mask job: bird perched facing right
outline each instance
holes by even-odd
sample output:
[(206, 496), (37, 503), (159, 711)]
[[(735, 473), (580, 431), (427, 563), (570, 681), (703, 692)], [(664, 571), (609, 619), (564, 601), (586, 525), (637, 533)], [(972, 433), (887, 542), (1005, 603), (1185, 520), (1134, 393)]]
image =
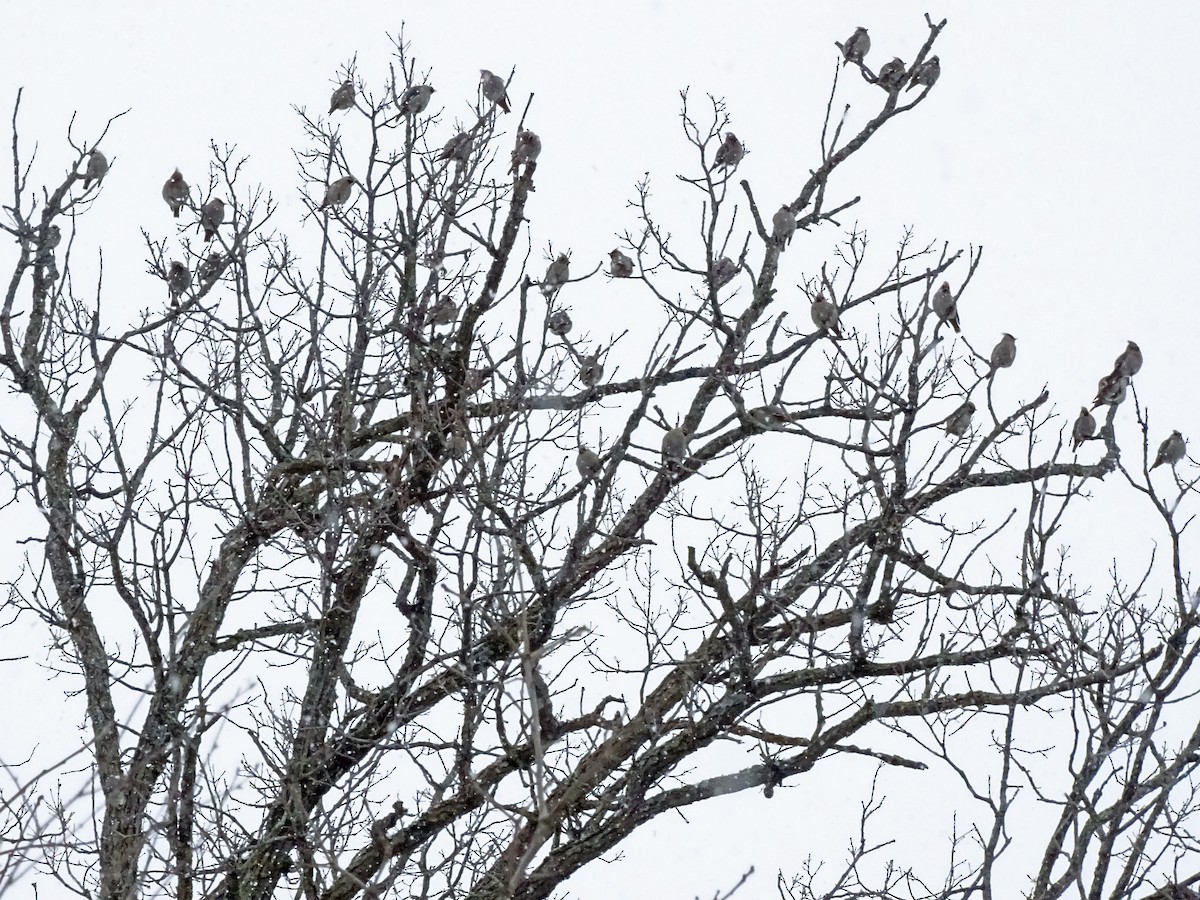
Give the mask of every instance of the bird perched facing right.
[(615, 278), (628, 278), (632, 276), (634, 271), (634, 264), (633, 260), (618, 248), (614, 248), (610, 253), (610, 275)]
[(665, 462), (669, 465), (681, 461), (687, 457), (689, 450), (690, 436), (678, 426), (665, 432), (662, 442), (662, 455)]
[(350, 174), (340, 178), (329, 184), (321, 204), (318, 208), (319, 211), (334, 207), (338, 207), (346, 203), (350, 198), (353, 186), (358, 183), (356, 178)]
[(944, 421), (945, 432), (950, 435), (961, 437), (965, 435), (970, 426), (971, 419), (976, 408), (973, 402), (967, 400), (962, 404), (949, 416)]
[(883, 65), (878, 73), (876, 83), (890, 93), (902, 87), (906, 77), (906, 67), (903, 61), (898, 57)]
[(1161, 443), (1151, 470), (1165, 464), (1174, 468), (1184, 457), (1186, 450), (1186, 443), (1179, 431), (1175, 430)]
[(169, 268), (167, 279), (170, 299), (173, 306), (178, 305), (178, 299), (189, 287), (192, 279), (191, 272), (184, 263), (177, 261), (172, 261)]
[(781, 247), (787, 246), (795, 233), (797, 228), (797, 220), (789, 206), (785, 204), (774, 214), (772, 221), (775, 241)]
[(425, 84), (409, 86), (403, 93), (399, 100), (399, 108), (402, 116), (414, 116), (419, 114), (427, 108), (435, 90), (432, 86)]
[(90, 152), (85, 172), (83, 188), (86, 191), (94, 180), (98, 185), (108, 171), (109, 165), (105, 155), (97, 149)]
[(871, 41), (865, 27), (858, 27), (855, 31), (845, 42), (843, 46), (843, 67), (847, 62), (861, 63), (871, 47)]
[(212, 280), (220, 273), (223, 261), (223, 257), (221, 253), (213, 250), (208, 256), (200, 265), (198, 269), (198, 275), (201, 282), (207, 282)]
[(350, 79), (347, 79), (331, 94), (329, 114), (350, 109), (355, 105), (356, 95), (355, 87)]
[(511, 159), (511, 172), (515, 175), (522, 164), (535, 162), (540, 154), (543, 145), (537, 134), (528, 130), (522, 130), (517, 136)]
[(813, 322), (822, 332), (829, 335), (834, 339), (840, 339), (844, 336), (840, 328), (838, 311), (836, 306), (825, 298), (820, 292), (811, 302), (810, 314)]
[(599, 361), (599, 354), (591, 354), (580, 359), (579, 374), (578, 376), (581, 383), (587, 387), (592, 387), (596, 385), (604, 375), (604, 367)]
[(510, 102), (507, 94), (504, 80), (489, 70), (481, 69), (480, 88), (484, 97), (498, 107), (505, 113), (510, 113)]
[(1015, 360), (1015, 337), (1008, 333), (1003, 333), (1002, 337), (992, 350), (990, 357), (990, 363), (992, 370), (1010, 367)]
[(1072, 430), (1072, 448), (1077, 451), (1083, 442), (1092, 438), (1097, 433), (1097, 422), (1089, 410), (1082, 406), (1080, 412), (1075, 421)]
[(203, 229), (205, 243), (209, 242), (217, 233), (219, 226), (223, 223), (225, 214), (225, 203), (219, 198), (213, 198), (201, 208), (199, 227)]
[(1139, 372), (1143, 362), (1143, 356), (1138, 345), (1132, 341), (1127, 341), (1126, 349), (1115, 359), (1113, 372), (1114, 374), (1131, 378)]
[(189, 187), (178, 168), (176, 168), (171, 176), (164, 184), (162, 191), (162, 197), (169, 206), (174, 217), (179, 218), (182, 209), (189, 196)]
[(569, 268), (569, 257), (565, 252), (557, 256), (550, 264), (540, 287), (543, 294), (547, 297), (554, 296), (569, 279), (570, 275)]
[(732, 131), (726, 133), (724, 141), (717, 150), (714, 159), (714, 166), (729, 169), (734, 168), (738, 165), (744, 156), (744, 147)]
[(934, 54), (913, 72), (909, 86), (909, 90), (918, 85), (922, 85), (930, 89), (936, 82), (940, 76), (940, 59)]
[(707, 279), (711, 289), (718, 290), (731, 282), (738, 272), (738, 265), (727, 257), (723, 256), (714, 262), (712, 271)]
[(576, 467), (582, 479), (586, 481), (595, 479), (599, 474), (602, 468), (602, 462), (598, 454), (585, 446), (580, 446), (576, 460)]
[(446, 142), (438, 157), (439, 160), (452, 160), (459, 163), (465, 163), (469, 160), (473, 144), (473, 137), (467, 131), (461, 131)]
[(956, 301), (952, 293), (948, 282), (943, 282), (933, 296), (931, 303), (934, 312), (940, 320), (949, 324), (956, 333), (961, 333), (960, 324)]

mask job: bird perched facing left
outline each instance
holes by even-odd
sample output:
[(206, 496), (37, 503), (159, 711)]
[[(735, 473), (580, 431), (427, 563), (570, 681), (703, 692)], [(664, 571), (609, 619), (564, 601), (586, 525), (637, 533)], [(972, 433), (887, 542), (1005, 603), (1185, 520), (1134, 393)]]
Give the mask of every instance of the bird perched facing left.
[(845, 42), (843, 46), (843, 67), (847, 62), (861, 63), (871, 47), (871, 42), (866, 27), (858, 27), (855, 31)]
[(172, 306), (178, 305), (178, 299), (190, 286), (192, 278), (191, 272), (184, 263), (177, 261), (172, 261), (169, 268), (167, 279), (170, 299)]
[(189, 187), (178, 168), (176, 168), (171, 176), (164, 184), (162, 190), (162, 197), (169, 206), (174, 217), (179, 218), (182, 209), (189, 196)]
[(480, 88), (484, 97), (498, 107), (505, 113), (509, 113), (511, 110), (504, 80), (499, 76), (486, 69), (481, 69)]
[(599, 354), (593, 354), (581, 357), (578, 376), (581, 383), (587, 387), (592, 387), (596, 385), (603, 376), (604, 370), (603, 366), (599, 361)]
[(940, 76), (940, 59), (935, 55), (929, 58), (912, 73), (909, 90), (918, 85), (930, 88), (934, 85)]
[(355, 105), (356, 93), (352, 80), (347, 79), (331, 94), (329, 114), (350, 109)]
[(971, 419), (976, 408), (973, 402), (967, 400), (962, 404), (949, 416), (944, 421), (945, 432), (950, 435), (961, 437), (965, 435), (970, 426)]
[(990, 357), (990, 363), (992, 370), (1010, 367), (1015, 359), (1015, 337), (1008, 333), (1003, 333), (1002, 337), (992, 350)]
[(943, 282), (933, 296), (931, 303), (934, 312), (940, 320), (949, 324), (956, 333), (961, 333), (960, 324), (956, 301), (952, 293), (948, 282)]
[(1182, 460), (1186, 451), (1186, 442), (1179, 431), (1175, 430), (1161, 444), (1157, 452), (1155, 460), (1151, 467), (1151, 471), (1161, 465), (1170, 465), (1173, 469), (1176, 464)]
[(580, 446), (576, 460), (576, 467), (582, 479), (586, 481), (595, 479), (600, 473), (602, 466), (602, 462), (598, 454), (585, 446)]
[(329, 184), (321, 204), (318, 210), (341, 206), (347, 202), (351, 195), (353, 186), (358, 183), (356, 178), (350, 174), (340, 178)]
[(772, 221), (775, 241), (781, 247), (787, 246), (797, 230), (797, 220), (789, 206), (785, 204), (774, 214)]
[(727, 257), (723, 256), (714, 262), (712, 271), (708, 278), (709, 286), (717, 291), (734, 279), (738, 271), (738, 265)]
[(209, 242), (217, 233), (219, 226), (223, 223), (225, 214), (225, 203), (219, 198), (214, 198), (202, 207), (199, 226), (204, 232), (204, 241)]
[(614, 248), (610, 253), (610, 275), (615, 278), (628, 278), (632, 276), (634, 271), (634, 264), (633, 260), (618, 248)]
[(904, 84), (906, 73), (906, 67), (902, 59), (897, 57), (882, 66), (877, 76), (876, 83), (890, 93), (899, 89)]
[(411, 86), (404, 91), (399, 100), (399, 108), (402, 116), (414, 116), (419, 114), (427, 108), (435, 90), (432, 86), (425, 84)]
[(534, 163), (540, 154), (543, 145), (537, 134), (529, 130), (523, 130), (518, 133), (511, 157), (511, 173), (516, 174), (520, 166), (527, 163)]
[(838, 311), (836, 306), (825, 298), (820, 292), (811, 302), (810, 314), (813, 322), (821, 331), (835, 339), (840, 339), (844, 336), (840, 328)]
[(717, 167), (729, 169), (734, 168), (738, 165), (744, 156), (744, 146), (732, 131), (726, 133), (725, 139), (716, 152), (713, 163)]
[(99, 149), (95, 149), (90, 153), (85, 172), (83, 188), (86, 191), (94, 180), (98, 185), (108, 171), (109, 165), (106, 156)]
[(555, 295), (570, 278), (569, 263), (569, 257), (565, 252), (557, 256), (550, 264), (540, 287), (543, 294), (548, 297)]
[(452, 160), (459, 163), (465, 163), (469, 160), (473, 144), (473, 137), (467, 131), (460, 131), (446, 142), (438, 157), (439, 160)]

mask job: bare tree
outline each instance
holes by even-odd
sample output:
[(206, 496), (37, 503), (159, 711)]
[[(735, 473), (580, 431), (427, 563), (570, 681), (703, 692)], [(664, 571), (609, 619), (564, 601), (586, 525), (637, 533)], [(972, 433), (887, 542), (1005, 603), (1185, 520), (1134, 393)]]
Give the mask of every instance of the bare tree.
[[(382, 87), (338, 72), (329, 116), (298, 110), (309, 139), (296, 155), (308, 211), (296, 241), (277, 231), (270, 191), (248, 185), (235, 151), (215, 146), (207, 180), (164, 185), (163, 222), (145, 226), (149, 273), (163, 284), (141, 318), (108, 312), (110, 286), (77, 278), (97, 241), (87, 217), (111, 192), (91, 152), (120, 144), (120, 121), (74, 152), (58, 186), (35, 189), (13, 115), (13, 195), (5, 227), (17, 245), (0, 321), (9, 410), (0, 426), (0, 457), (27, 525), (24, 564), (10, 579), (5, 615), (40, 621), (60, 667), (75, 674), (91, 739), (46, 764), (7, 756), (0, 814), (0, 887), (46, 877), (85, 897), (546, 897), (659, 815), (726, 794), (778, 801), (833, 759), (857, 758), (876, 771), (862, 786), (862, 823), (843, 868), (798, 862), (775, 886), (783, 897), (1183, 897), (1200, 876), (1194, 827), (1200, 736), (1188, 675), (1197, 653), (1197, 612), (1182, 554), (1196, 469), (1173, 453), (1151, 476), (1149, 419), (1132, 386), (1129, 359), (1114, 365), (1093, 434), (1052, 412), (1049, 392), (1010, 405), (993, 388), (1022, 364), (1010, 346), (994, 353), (958, 309), (982, 256), (906, 238), (881, 256), (841, 216), (858, 200), (837, 186), (840, 165), (938, 88), (935, 43), (945, 24), (932, 22), (910, 66), (838, 51), (818, 156), (791, 196), (766, 202), (741, 175), (755, 143), (733, 137), (724, 103), (682, 94), (682, 132), (693, 157), (680, 186), (695, 196), (700, 233), (658, 219), (647, 181), (637, 186), (630, 229), (595, 258), (539, 232), (532, 197), (538, 169), (537, 111), (512, 78), (486, 81), (467, 122), (438, 107), (402, 40)], [(900, 767), (961, 780), (965, 801), (951, 865), (891, 860), (875, 823), (890, 772)], [(1115, 567), (1107, 586), (1076, 577), (1063, 533), (1086, 516), (1089, 479), (1117, 480), (1157, 518), (1136, 533), (1149, 561), (1135, 579)], [(598, 338), (572, 326), (572, 298), (640, 296), (640, 316)], [(835, 254), (811, 271), (780, 271), (816, 233), (842, 229)], [(1013, 848), (1012, 821), (1033, 813), (1039, 858)], [(1135, 419), (1141, 446), (1122, 455), (1116, 422)], [(869, 117), (834, 112), (847, 94)]]

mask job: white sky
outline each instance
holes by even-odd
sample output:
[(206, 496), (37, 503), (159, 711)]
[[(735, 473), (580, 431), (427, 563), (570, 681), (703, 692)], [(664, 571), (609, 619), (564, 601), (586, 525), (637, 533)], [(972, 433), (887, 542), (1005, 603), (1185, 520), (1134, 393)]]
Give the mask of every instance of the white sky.
[[(131, 311), (164, 302), (164, 288), (144, 273), (141, 226), (164, 238), (172, 226), (158, 191), (177, 164), (194, 186), (205, 179), (209, 141), (238, 144), (255, 177), (286, 202), (276, 226), (293, 231), (301, 214), (291, 148), (302, 134), (292, 104), (324, 113), (339, 67), (357, 53), (359, 76), (380, 86), (401, 19), (421, 70), (430, 69), (448, 134), (475, 94), (479, 68), (518, 72), (509, 92), (517, 109), (535, 92), (528, 122), (544, 141), (530, 214), (536, 270), (547, 242), (574, 249), (573, 260), (599, 262), (622, 229), (637, 225), (625, 202), (647, 170), (663, 195), (675, 195), (674, 174), (695, 166), (678, 124), (678, 89), (725, 96), (749, 155), (741, 168), (767, 213), (794, 195), (817, 160), (816, 144), (836, 54), (833, 44), (861, 24), (870, 28), (874, 66), (896, 54), (909, 62), (926, 35), (923, 12), (950, 22), (937, 46), (943, 76), (925, 104), (893, 123), (834, 178), (832, 198), (864, 197), (842, 221), (867, 226), (881, 261), (906, 225), (924, 239), (985, 246), (984, 263), (960, 307), (965, 333), (985, 353), (1003, 330), (1019, 337), (1013, 394), (1032, 398), (1047, 383), (1057, 408), (1072, 417), (1129, 338), (1139, 342), (1147, 360), (1136, 387), (1154, 415), (1151, 448), (1173, 427), (1200, 441), (1200, 413), (1192, 399), (1200, 306), (1195, 299), (1200, 231), (1192, 206), (1200, 190), (1194, 143), (1200, 70), (1190, 49), (1200, 45), (1200, 13), (1193, 3), (1030, 2), (995, 4), (956, 2), (929, 7), (911, 3), (559, 3), (215, 2), (24, 3), (4, 9), (5, 51), (0, 57), (0, 103), (6, 123), (17, 86), (26, 88), (20, 122), (26, 159), (36, 141), (45, 178), (58, 178), (69, 155), (62, 141), (71, 113), (77, 111), (76, 136), (89, 142), (108, 116), (131, 107), (103, 144), (113, 165), (84, 242), (104, 233), (107, 301)], [(813, 845), (802, 826), (842, 813), (806, 805), (803, 786), (767, 804), (744, 795), (694, 812), (696, 829), (660, 821), (629, 847), (626, 865), (592, 867), (571, 885), (577, 897), (609, 896), (635, 884), (640, 896), (691, 897), (729, 886), (752, 863), (760, 874), (744, 896), (769, 896), (775, 869), (797, 869)], [(838, 93), (857, 122), (880, 102), (883, 92), (851, 79)], [(795, 284), (821, 264), (799, 239), (786, 257), (781, 287)], [(694, 206), (663, 208), (677, 235), (694, 234)], [(1122, 410), (1128, 453), (1135, 447), (1131, 412)], [(583, 311), (596, 329), (612, 310)], [(708, 827), (726, 829), (715, 853)]]

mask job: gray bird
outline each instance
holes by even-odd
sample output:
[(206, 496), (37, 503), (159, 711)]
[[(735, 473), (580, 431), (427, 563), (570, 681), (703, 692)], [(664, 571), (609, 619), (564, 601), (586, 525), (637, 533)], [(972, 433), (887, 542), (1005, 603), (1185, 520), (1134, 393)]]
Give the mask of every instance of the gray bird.
[(402, 116), (415, 116), (424, 111), (428, 106), (435, 89), (431, 85), (422, 84), (412, 86), (406, 89), (400, 97), (399, 107)]
[(202, 207), (199, 226), (204, 230), (204, 241), (209, 242), (216, 234), (219, 227), (224, 222), (225, 210), (225, 203), (219, 198), (214, 198)]
[(602, 468), (602, 462), (598, 454), (585, 446), (581, 446), (578, 452), (576, 460), (576, 467), (582, 479), (586, 481), (595, 479), (599, 474)]
[(781, 246), (787, 246), (795, 233), (797, 228), (797, 221), (795, 216), (788, 205), (782, 205), (772, 218), (775, 242)]
[(733, 132), (727, 132), (724, 141), (717, 150), (714, 159), (715, 166), (728, 169), (736, 167), (742, 159), (745, 151), (742, 144)]
[(1139, 372), (1143, 363), (1143, 356), (1138, 345), (1132, 341), (1127, 341), (1127, 347), (1114, 361), (1114, 374), (1121, 375), (1131, 378)]
[(918, 85), (922, 85), (928, 88), (932, 87), (940, 76), (940, 61), (937, 55), (931, 57), (913, 72), (909, 86), (909, 90)]
[(1158, 449), (1155, 460), (1151, 467), (1151, 471), (1161, 465), (1168, 465), (1174, 468), (1184, 457), (1186, 450), (1186, 442), (1179, 431), (1175, 430), (1163, 441)]
[(736, 276), (739, 266), (727, 257), (722, 256), (714, 263), (712, 271), (708, 279), (710, 287), (717, 290), (728, 284)]
[(690, 436), (679, 427), (675, 427), (665, 433), (662, 442), (662, 456), (668, 464), (686, 459), (689, 451)]
[(210, 253), (206, 259), (201, 263), (198, 269), (198, 273), (199, 280), (203, 283), (213, 280), (220, 273), (223, 261), (223, 257), (221, 253), (215, 251)]
[(179, 219), (182, 208), (189, 197), (189, 187), (178, 168), (176, 168), (171, 176), (164, 184), (162, 190), (162, 197), (169, 206), (174, 217)]
[(949, 416), (944, 420), (945, 432), (950, 435), (961, 437), (965, 435), (970, 426), (972, 416), (976, 408), (973, 402), (967, 400), (962, 404)]
[(1002, 337), (992, 350), (990, 358), (990, 365), (993, 370), (1010, 367), (1014, 363), (1016, 349), (1014, 336), (1008, 333), (1003, 333)]
[(580, 360), (579, 372), (578, 376), (581, 383), (587, 387), (593, 387), (600, 381), (604, 373), (604, 367), (599, 361), (599, 354), (591, 354), (593, 355), (583, 356)]
[(881, 68), (878, 74), (876, 83), (890, 93), (895, 91), (904, 85), (906, 73), (906, 66), (900, 58), (894, 58)]
[(551, 314), (547, 320), (547, 329), (553, 334), (560, 337), (564, 336), (571, 331), (573, 324), (569, 315), (564, 310), (558, 310)]
[(522, 130), (517, 136), (512, 156), (511, 173), (516, 174), (520, 165), (535, 162), (540, 154), (542, 147), (541, 139), (533, 132), (528, 130)]
[(339, 111), (347, 110), (355, 106), (356, 92), (352, 81), (347, 79), (331, 94), (329, 114)]
[(1101, 378), (1098, 383), (1098, 388), (1092, 409), (1096, 409), (1102, 405), (1119, 405), (1125, 398), (1129, 381), (1128, 377), (1115, 372)]
[(178, 298), (191, 286), (192, 276), (190, 271), (184, 263), (177, 261), (171, 261), (167, 278), (170, 298), (172, 305), (178, 305)]
[(470, 443), (465, 428), (460, 425), (455, 427), (451, 432), (447, 440), (447, 453), (453, 458), (459, 458), (466, 454), (470, 448)]
[(321, 204), (317, 210), (322, 210), (333, 207), (338, 207), (346, 203), (350, 198), (353, 186), (359, 183), (353, 175), (344, 176), (329, 184)]
[(634, 263), (632, 259), (626, 255), (619, 249), (613, 249), (610, 253), (610, 275), (615, 278), (627, 278), (631, 277), (634, 271)]
[(550, 264), (540, 287), (543, 294), (548, 297), (555, 295), (569, 279), (569, 256), (564, 253), (557, 256)]
[(861, 63), (871, 47), (871, 41), (865, 27), (858, 27), (852, 35), (845, 42), (843, 46), (843, 67), (847, 62)]
[(500, 108), (505, 113), (510, 112), (510, 104), (504, 80), (487, 69), (481, 69), (480, 88), (484, 97)]
[(459, 163), (465, 163), (469, 160), (473, 144), (473, 137), (467, 132), (461, 131), (447, 141), (438, 157), (439, 160), (452, 160)]
[(86, 168), (83, 189), (86, 191), (94, 180), (98, 185), (108, 171), (109, 165), (105, 155), (97, 149), (90, 152)]
[(818, 294), (811, 302), (810, 314), (813, 322), (820, 330), (836, 339), (840, 339), (844, 336), (840, 328), (838, 311), (835, 305), (826, 299), (822, 294)]
[(1086, 407), (1082, 407), (1072, 427), (1072, 450), (1076, 450), (1087, 440), (1091, 439), (1097, 432), (1097, 421)]
[(748, 415), (753, 422), (763, 428), (768, 429), (791, 423), (784, 407), (776, 404), (772, 404), (749, 410)]
[(41, 246), (42, 252), (54, 250), (61, 242), (62, 235), (60, 227), (56, 224), (51, 224), (47, 229), (45, 239)]
[(447, 296), (443, 295), (428, 312), (428, 321), (435, 327), (442, 327), (451, 325), (457, 320), (458, 309), (455, 303)]
[(948, 323), (956, 333), (960, 333), (960, 323), (956, 301), (947, 282), (943, 282), (933, 296), (931, 305), (939, 320)]

